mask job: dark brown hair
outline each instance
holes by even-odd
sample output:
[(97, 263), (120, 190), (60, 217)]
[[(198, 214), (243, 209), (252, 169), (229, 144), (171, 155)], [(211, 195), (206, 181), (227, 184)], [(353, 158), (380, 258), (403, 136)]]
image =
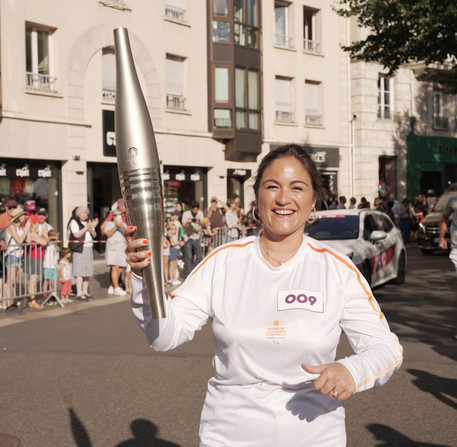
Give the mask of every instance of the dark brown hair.
[(316, 201), (320, 201), (323, 195), (322, 178), (314, 162), (304, 148), (295, 144), (289, 144), (287, 145), (279, 146), (267, 154), (262, 160), (259, 166), (253, 187), (256, 198), (257, 200), (261, 179), (266, 168), (272, 164), (276, 160), (289, 157), (297, 159), (303, 166), (310, 176), (311, 178), (313, 190), (313, 195)]

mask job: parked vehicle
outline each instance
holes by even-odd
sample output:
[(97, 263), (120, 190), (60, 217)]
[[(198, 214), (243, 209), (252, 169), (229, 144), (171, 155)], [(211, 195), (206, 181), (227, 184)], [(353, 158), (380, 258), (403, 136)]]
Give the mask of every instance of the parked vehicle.
[(313, 223), (305, 228), (305, 234), (313, 238), (324, 242), (351, 258), (354, 263), (370, 285), (374, 287), (391, 281), (397, 284), (404, 283), (406, 275), (406, 252), (400, 231), (386, 214), (375, 210), (368, 209), (346, 210), (337, 209), (317, 212)]
[[(431, 212), (428, 213), (419, 225), (418, 236), (418, 245), (424, 255), (431, 255), (434, 251), (441, 250), (439, 247), (440, 225), (441, 216), (445, 209), (450, 197), (457, 194), (457, 183), (453, 183), (437, 200)], [(450, 248), (450, 232), (449, 230), (452, 218), (451, 214), (445, 237)]]

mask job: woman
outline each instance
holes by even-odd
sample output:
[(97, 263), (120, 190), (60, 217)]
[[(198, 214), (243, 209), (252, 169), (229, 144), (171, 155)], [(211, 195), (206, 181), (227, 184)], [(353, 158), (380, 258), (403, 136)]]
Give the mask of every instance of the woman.
[[(5, 241), (7, 246), (6, 253), (6, 273), (7, 278), (5, 286), (5, 297), (14, 297), (16, 293), (16, 284), (18, 281), (23, 259), (24, 251), (22, 247), (23, 243), (27, 242), (30, 235), (31, 221), (26, 218), (26, 212), (20, 207), (16, 207), (11, 214), (12, 219), (5, 233)], [(6, 311), (18, 306), (13, 299), (6, 302)], [(29, 301), (30, 307), (36, 309), (44, 308), (34, 300)]]
[(242, 232), (243, 228), (240, 223), (239, 210), (238, 212), (237, 203), (234, 198), (229, 198), (227, 202), (228, 209), (226, 211), (225, 218), (227, 229), (226, 238), (225, 242), (230, 242), (239, 239), (240, 232)]
[(89, 290), (89, 279), (93, 274), (93, 238), (97, 236), (95, 229), (99, 222), (97, 218), (88, 221), (89, 213), (89, 209), (84, 206), (79, 206), (73, 211), (72, 216), (68, 224), (70, 241), (69, 246), (73, 253), (73, 274), (76, 279), (77, 300), (85, 300), (90, 297)]
[[(295, 145), (281, 146), (269, 153), (260, 164), (254, 187), (259, 216), (263, 224), (261, 236), (253, 236), (227, 244), (213, 251), (173, 293), (174, 299), (166, 301), (167, 319), (151, 320), (146, 288), (139, 276), (149, 261), (139, 247), (144, 247), (143, 240), (129, 241), (127, 259), (136, 275), (133, 280), (132, 309), (152, 348), (159, 351), (171, 349), (193, 338), (195, 332), (211, 319), (215, 338), (214, 377), (209, 380), (200, 426), (200, 447), (243, 446), (332, 447), (345, 445), (345, 412), (343, 402), (354, 393), (384, 384), (402, 362), (402, 350), (395, 335), (390, 332), (384, 317), (372, 295), (368, 285), (349, 258), (320, 242), (304, 236), (304, 227), (320, 195), (321, 178), (313, 162), (303, 149)], [(335, 361), (335, 356), (342, 328), (357, 354)], [(127, 230), (129, 237), (135, 228)]]
[(112, 220), (105, 223), (104, 232), (107, 238), (106, 245), (105, 258), (107, 266), (111, 266), (111, 282), (113, 289), (113, 294), (117, 296), (124, 296), (128, 293), (120, 287), (119, 282), (121, 276), (127, 266), (125, 259), (125, 250), (127, 243), (124, 235), (125, 229), (128, 226), (123, 221), (122, 217), (123, 213), (122, 209), (118, 208), (112, 212), (113, 218)]

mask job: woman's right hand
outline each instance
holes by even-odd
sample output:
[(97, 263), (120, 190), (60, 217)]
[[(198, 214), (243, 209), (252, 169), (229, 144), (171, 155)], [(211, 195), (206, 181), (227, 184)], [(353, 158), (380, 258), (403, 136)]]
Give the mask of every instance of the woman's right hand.
[(151, 252), (144, 250), (138, 250), (148, 245), (148, 241), (144, 239), (133, 239), (133, 233), (138, 229), (134, 226), (128, 226), (125, 231), (125, 235), (127, 242), (127, 247), (125, 251), (126, 255), (126, 259), (127, 263), (131, 266), (132, 271), (139, 276), (143, 276), (143, 271), (149, 264), (151, 260)]

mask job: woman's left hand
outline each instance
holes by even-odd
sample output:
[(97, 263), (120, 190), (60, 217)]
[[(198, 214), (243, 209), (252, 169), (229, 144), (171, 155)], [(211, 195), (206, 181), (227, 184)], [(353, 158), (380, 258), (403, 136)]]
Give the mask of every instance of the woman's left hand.
[(334, 361), (334, 363), (312, 366), (302, 364), (302, 368), (307, 372), (311, 374), (317, 374), (321, 375), (314, 381), (314, 387), (323, 394), (327, 394), (332, 399), (337, 399), (340, 401), (344, 401), (354, 394), (356, 387), (355, 381), (347, 368), (340, 363)]

